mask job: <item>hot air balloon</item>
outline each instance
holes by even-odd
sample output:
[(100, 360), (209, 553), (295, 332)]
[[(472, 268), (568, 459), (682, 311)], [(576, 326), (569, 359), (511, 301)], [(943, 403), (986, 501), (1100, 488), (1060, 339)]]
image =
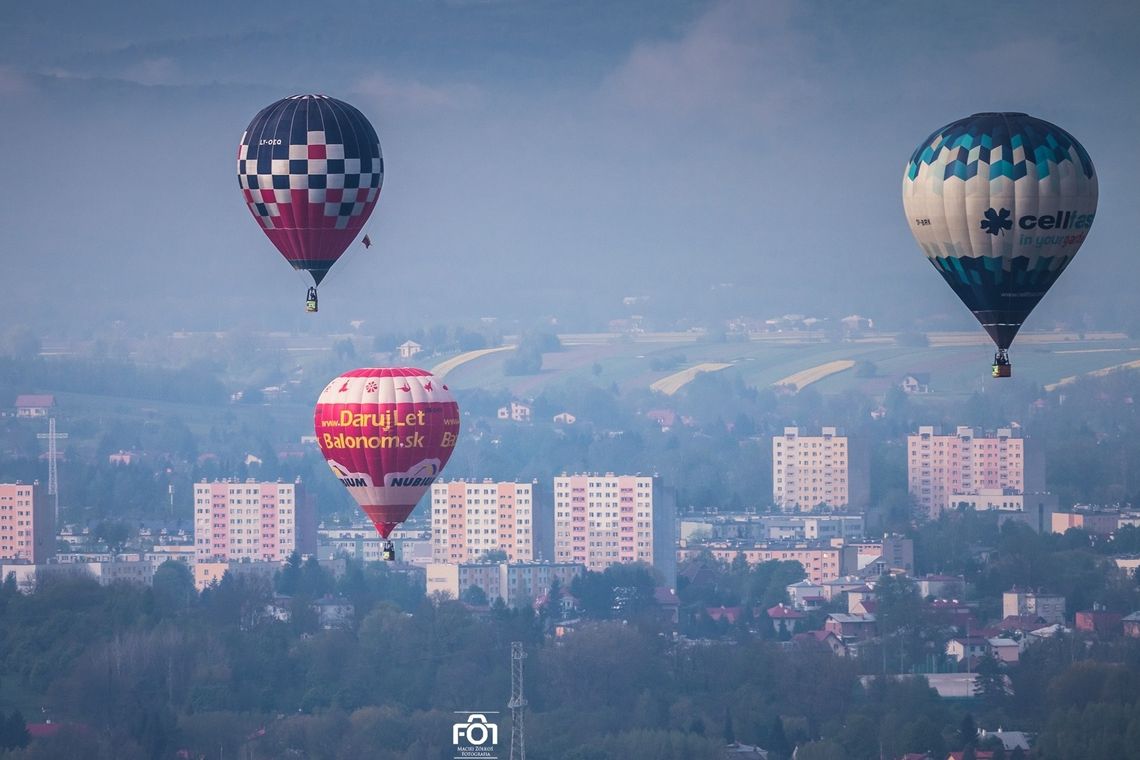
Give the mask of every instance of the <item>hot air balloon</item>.
[[(382, 538), (387, 539), (393, 529), (406, 519), (446, 464), (457, 441), (460, 424), (458, 407), (447, 386), (428, 372), (414, 368), (362, 368), (345, 373), (328, 384), (319, 397), (314, 414), (315, 433), (322, 452), (332, 470), (373, 523)], [(394, 559), (392, 543), (385, 540), (384, 559)]]
[(992, 371), (993, 377), (1009, 377), (1012, 373), (1007, 351), (1026, 318), (1072, 260), (1085, 239), (1094, 219), (1098, 196), (1097, 176), (1087, 151), (1072, 135), (1051, 123), (1020, 113), (978, 113), (941, 127), (919, 144), (907, 165), (902, 184), (903, 204), (911, 231), (928, 259), (988, 332), (997, 348)]
[(307, 295), (307, 311), (317, 312), (316, 288), (368, 220), (379, 198), (383, 177), (383, 161), (378, 137), (372, 125), (355, 107), (325, 95), (294, 95), (271, 104), (257, 113), (241, 137), (237, 165), (239, 184), (248, 207), (261, 228), (294, 269), (308, 271), (314, 282)]

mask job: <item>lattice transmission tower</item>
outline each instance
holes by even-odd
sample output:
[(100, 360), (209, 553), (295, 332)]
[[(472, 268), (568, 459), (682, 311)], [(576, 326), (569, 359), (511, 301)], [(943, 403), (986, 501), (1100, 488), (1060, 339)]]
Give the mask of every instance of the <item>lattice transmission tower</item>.
[(523, 661), (527, 655), (523, 647), (523, 642), (511, 642), (511, 681), (512, 689), (511, 698), (508, 704), (511, 711), (512, 721), (510, 755), (510, 760), (525, 760), (524, 709), (527, 703), (524, 696), (523, 677)]

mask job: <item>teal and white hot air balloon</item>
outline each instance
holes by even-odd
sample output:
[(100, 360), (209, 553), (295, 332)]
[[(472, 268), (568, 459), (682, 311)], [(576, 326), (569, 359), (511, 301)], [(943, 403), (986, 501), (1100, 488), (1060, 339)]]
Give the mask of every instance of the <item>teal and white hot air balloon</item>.
[(1020, 113), (978, 113), (940, 128), (918, 146), (907, 165), (902, 184), (903, 203), (910, 228), (925, 255), (987, 331), (997, 346), (992, 375), (1005, 378), (1011, 374), (1007, 351), (1023, 322), (1071, 261), (1084, 241), (1094, 220), (1098, 197), (1097, 177), (1089, 154), (1072, 135), (1051, 123)]

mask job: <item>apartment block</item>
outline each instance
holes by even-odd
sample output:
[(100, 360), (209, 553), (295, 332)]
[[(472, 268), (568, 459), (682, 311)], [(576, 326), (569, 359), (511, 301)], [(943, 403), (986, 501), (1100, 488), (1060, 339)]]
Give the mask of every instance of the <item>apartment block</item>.
[(617, 475), (612, 473), (563, 475), (554, 478), (555, 561), (581, 564), (596, 573), (615, 563), (645, 562), (654, 566), (662, 574), (665, 586), (675, 584), (676, 541), (675, 496), (657, 476)]
[(224, 480), (198, 483), (194, 486), (195, 536), (196, 558), (198, 562), (240, 561), (281, 562), (295, 551), (303, 555), (317, 553), (317, 539), (315, 511), (311, 496), (306, 493), (300, 481), (293, 483)]
[(18, 483), (0, 484), (0, 562), (42, 564), (55, 555), (56, 542), (52, 506), (47, 503), (46, 488), (38, 483), (26, 484)]
[(847, 436), (839, 434), (835, 427), (823, 427), (819, 436), (801, 435), (798, 427), (785, 427), (783, 435), (772, 437), (773, 502), (777, 508), (787, 512), (809, 512), (822, 508), (863, 510), (869, 500), (869, 461), (860, 448), (853, 451)]
[(973, 428), (960, 425), (952, 435), (941, 435), (934, 426), (921, 426), (916, 435), (908, 435), (908, 489), (923, 515), (935, 520), (943, 511), (953, 508), (968, 495), (975, 495), (995, 489), (1012, 494), (1044, 491), (1044, 471), (1039, 452), (1011, 428), (1002, 428), (989, 435), (981, 435)]
[(496, 482), (486, 479), (480, 482), (460, 480), (448, 482), (439, 480), (431, 486), (431, 515), (432, 561), (438, 563), (475, 563), (490, 551), (504, 552), (508, 562), (525, 562), (551, 559), (553, 552), (553, 530), (551, 510), (542, 503), (542, 494), (537, 482)]

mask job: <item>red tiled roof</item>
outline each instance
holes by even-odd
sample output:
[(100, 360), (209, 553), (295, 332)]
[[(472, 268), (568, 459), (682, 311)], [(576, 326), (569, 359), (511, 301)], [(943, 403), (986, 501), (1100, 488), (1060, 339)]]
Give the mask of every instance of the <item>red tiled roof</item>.
[(15, 403), (16, 408), (27, 408), (50, 407), (54, 405), (54, 395), (44, 395), (26, 394), (17, 396)]

